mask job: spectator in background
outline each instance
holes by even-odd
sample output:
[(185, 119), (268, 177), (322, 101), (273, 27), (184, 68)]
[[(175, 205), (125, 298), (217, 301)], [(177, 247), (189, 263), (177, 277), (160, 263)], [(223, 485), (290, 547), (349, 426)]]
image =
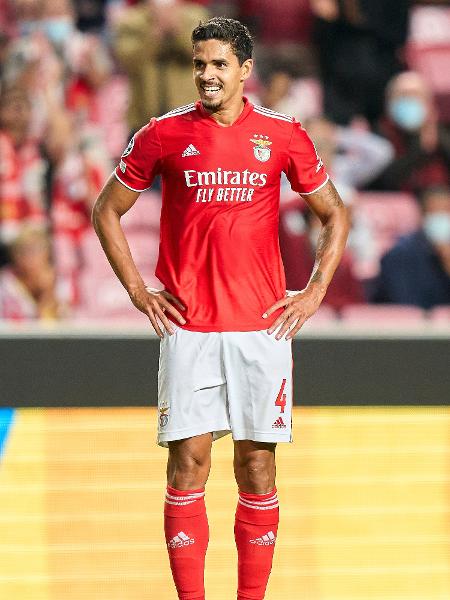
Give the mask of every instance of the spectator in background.
[(447, 185), (450, 180), (450, 129), (439, 122), (430, 88), (422, 76), (414, 72), (404, 72), (393, 78), (386, 89), (386, 114), (380, 125), (380, 132), (393, 144), (396, 154), (394, 159), (373, 183), (373, 187), (378, 189), (399, 190), (419, 193), (430, 186)]
[(410, 0), (311, 0), (312, 9), (317, 18), (315, 36), (323, 80), (325, 113), (332, 120), (340, 124), (348, 124), (355, 115), (364, 116), (372, 125), (377, 122), (383, 110), (384, 92), (387, 82), (400, 68), (398, 53), (406, 41)]
[(270, 0), (236, 0), (230, 4), (235, 5), (234, 16), (246, 24), (255, 35), (257, 42), (255, 49), (258, 73), (262, 76), (268, 72), (274, 72), (280, 64), (294, 77), (309, 77), (318, 75), (318, 68), (316, 56), (311, 47), (313, 17), (310, 5), (310, 0), (283, 0), (281, 4)]
[(83, 32), (101, 32), (105, 24), (105, 12), (107, 0), (77, 0), (74, 7), (76, 12), (76, 24), (78, 29)]
[(16, 29), (19, 35), (27, 35), (36, 31), (37, 25), (42, 19), (44, 0), (6, 0), (7, 15), (9, 18), (10, 23), (14, 23)]
[(43, 230), (24, 228), (9, 247), (11, 261), (9, 266), (0, 270), (0, 319), (19, 321), (41, 319), (54, 319), (62, 317), (66, 310), (58, 298), (55, 272), (50, 259), (50, 242), (48, 236)]
[(450, 190), (447, 186), (439, 188), (430, 188), (423, 193), (422, 202), (423, 215), (421, 228), (416, 232), (400, 239), (396, 245), (382, 258), (380, 274), (376, 284), (374, 298), (376, 302), (414, 305), (427, 309), (437, 305), (450, 304)]
[[(348, 254), (352, 256), (352, 276), (362, 279), (367, 277), (367, 265), (373, 263), (377, 254), (372, 224), (366, 217), (355, 209), (357, 202), (357, 188), (365, 187), (380, 173), (393, 158), (394, 152), (389, 142), (365, 129), (338, 126), (323, 116), (307, 120), (306, 127), (337, 188), (340, 195), (349, 211), (352, 225), (347, 243)], [(295, 242), (295, 238), (300, 232), (298, 226), (300, 214), (295, 218), (294, 211), (300, 213), (302, 208), (297, 202), (294, 206), (281, 207), (280, 230), (280, 241), (285, 250), (285, 261), (290, 265), (286, 270), (295, 277), (295, 269), (300, 269), (299, 275), (302, 276), (301, 253), (295, 245), (303, 242)], [(337, 277), (341, 277), (342, 268)], [(286, 256), (290, 252), (292, 257)], [(351, 261), (347, 256), (347, 262)]]
[[(10, 39), (6, 32), (2, 30), (0, 25), (0, 83), (3, 77), (4, 65), (7, 58)], [(1, 87), (1, 82), (0, 85)]]
[(66, 108), (73, 113), (81, 126), (87, 122), (98, 123), (100, 119), (98, 100), (99, 93), (108, 81), (112, 70), (112, 63), (100, 38), (93, 34), (79, 34), (73, 37), (66, 50), (66, 62), (68, 69), (68, 74), (65, 92)]
[(4, 247), (13, 241), (25, 224), (47, 226), (48, 222), (46, 203), (46, 164), (42, 156), (36, 139), (30, 135), (31, 115), (31, 102), (26, 90), (18, 86), (1, 88), (0, 97), (0, 245), (3, 249), (2, 254), (2, 263), (6, 262)]
[[(97, 37), (75, 31), (70, 4), (65, 0), (41, 0), (41, 10), (34, 20), (33, 32), (21, 36), (11, 44), (5, 66), (5, 79), (26, 89), (27, 97), (33, 100), (28, 121), (34, 146), (46, 156), (42, 172), (42, 182), (46, 223), (51, 220), (52, 239), (56, 258), (56, 267), (60, 280), (64, 281), (68, 302), (76, 303), (78, 296), (77, 280), (81, 268), (79, 246), (81, 237), (90, 227), (90, 214), (93, 200), (97, 195), (110, 167), (104, 148), (102, 133), (96, 123), (97, 117), (96, 94), (108, 77), (110, 62), (104, 60), (105, 50)], [(53, 34), (47, 37), (49, 21), (57, 26), (70, 24), (70, 32), (63, 40)], [(16, 216), (16, 228), (27, 222), (23, 211)], [(25, 164), (24, 177), (28, 183), (32, 172)], [(10, 242), (14, 237), (13, 231), (5, 241)], [(40, 188), (37, 184), (32, 184), (36, 194)], [(0, 193), (1, 203), (5, 204), (4, 194)], [(3, 230), (7, 226), (3, 218)]]
[(279, 68), (269, 73), (266, 80), (263, 79), (264, 84), (261, 93), (261, 97), (260, 104), (275, 111), (294, 116), (299, 120), (300, 117), (295, 100), (292, 96), (292, 89), (293, 79), (287, 69), (282, 69)]
[(135, 132), (149, 121), (151, 117), (164, 113), (173, 108), (193, 101), (195, 97), (190, 66), (192, 62), (192, 45), (190, 39), (190, 34), (200, 21), (207, 19), (207, 12), (203, 7), (192, 3), (184, 3), (178, 0), (168, 0), (162, 3), (150, 0), (142, 0), (126, 10), (117, 23), (113, 44), (115, 52), (120, 64), (128, 76), (131, 94), (128, 117), (130, 131)]
[[(11, 46), (9, 59), (5, 75), (7, 79), (27, 78), (25, 84), (33, 95), (33, 101), (40, 116), (41, 124), (53, 116), (55, 111), (65, 107), (76, 113), (80, 123), (98, 121), (98, 111), (96, 103), (97, 93), (108, 79), (111, 72), (112, 64), (101, 38), (93, 34), (83, 34), (75, 28), (75, 15), (72, 3), (68, 0), (28, 0), (35, 9), (31, 18), (26, 10), (24, 0), (20, 0), (21, 4), (17, 8), (17, 30), (21, 33)], [(52, 106), (47, 106), (50, 98)]]
[(360, 189), (366, 187), (390, 164), (394, 157), (394, 149), (390, 142), (366, 129), (355, 127), (345, 127), (337, 125), (325, 117), (319, 117), (308, 120), (306, 124), (307, 129), (317, 148), (319, 154), (328, 168), (333, 180), (343, 185)]
[(287, 66), (274, 63), (274, 70), (262, 74), (261, 78), (262, 86), (258, 94), (254, 94), (255, 97), (250, 99), (255, 103), (260, 104), (265, 107), (295, 117), (299, 122), (322, 114), (322, 96), (320, 83), (316, 80), (310, 79), (295, 78)]
[[(304, 206), (305, 231), (300, 235), (294, 235), (290, 240), (289, 233), (285, 231), (283, 236), (280, 235), (280, 246), (286, 277), (286, 287), (290, 290), (300, 290), (305, 288), (313, 268), (319, 233), (322, 224), (319, 219)], [(346, 250), (337, 269), (322, 303), (339, 310), (348, 304), (366, 303), (362, 285), (353, 274), (353, 262), (351, 254)], [(280, 233), (284, 230), (280, 228)]]
[(52, 224), (53, 246), (55, 253), (55, 266), (59, 281), (64, 284), (65, 298), (73, 307), (79, 300), (79, 277), (83, 266), (79, 248), (83, 237), (91, 228), (90, 216), (94, 200), (97, 196), (110, 170), (110, 165), (103, 151), (95, 129), (79, 128), (74, 114), (67, 113), (65, 121), (59, 125), (58, 135), (52, 135), (52, 143), (47, 142), (46, 146), (52, 169), (51, 194), (52, 198), (50, 212)]

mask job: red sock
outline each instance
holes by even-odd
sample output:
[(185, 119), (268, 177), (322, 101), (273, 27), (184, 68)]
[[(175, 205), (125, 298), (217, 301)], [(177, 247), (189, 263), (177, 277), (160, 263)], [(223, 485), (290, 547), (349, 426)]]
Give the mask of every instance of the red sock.
[(178, 594), (179, 600), (205, 600), (204, 579), (204, 565), (209, 536), (208, 524), (204, 499), (204, 489), (184, 491), (177, 490), (168, 486), (166, 494), (164, 513), (164, 528), (170, 563), (173, 577)]
[(276, 487), (270, 493), (261, 495), (239, 492), (239, 499), (236, 512), (235, 529), (235, 537), (238, 554), (238, 600), (263, 600), (271, 569), (279, 519), (279, 511)]

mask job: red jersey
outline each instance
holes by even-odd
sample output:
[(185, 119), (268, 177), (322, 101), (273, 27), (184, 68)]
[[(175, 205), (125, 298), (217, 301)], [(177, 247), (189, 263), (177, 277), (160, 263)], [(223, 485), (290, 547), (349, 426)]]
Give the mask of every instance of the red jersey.
[(187, 322), (183, 328), (194, 331), (253, 331), (267, 329), (269, 323), (261, 316), (273, 303), (285, 296), (285, 276), (279, 248), (278, 233), (280, 178), (282, 172), (286, 173), (293, 190), (303, 194), (312, 193), (326, 184), (328, 176), (312, 142), (299, 122), (291, 117), (257, 106), (244, 99), (246, 105), (237, 120), (230, 127), (223, 127), (203, 109), (201, 102), (176, 109), (158, 118), (154, 118), (133, 137), (114, 173), (118, 180), (128, 188), (140, 192), (148, 188), (157, 174), (162, 176), (162, 202), (159, 257), (155, 274), (168, 291), (180, 299), (187, 309), (183, 314)]

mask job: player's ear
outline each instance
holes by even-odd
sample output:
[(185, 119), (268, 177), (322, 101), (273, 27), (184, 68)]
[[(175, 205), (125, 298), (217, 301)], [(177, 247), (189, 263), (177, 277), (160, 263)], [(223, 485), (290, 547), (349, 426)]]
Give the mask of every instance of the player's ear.
[(251, 74), (253, 67), (253, 59), (246, 59), (241, 66), (241, 76), (240, 81), (242, 82), (246, 80)]

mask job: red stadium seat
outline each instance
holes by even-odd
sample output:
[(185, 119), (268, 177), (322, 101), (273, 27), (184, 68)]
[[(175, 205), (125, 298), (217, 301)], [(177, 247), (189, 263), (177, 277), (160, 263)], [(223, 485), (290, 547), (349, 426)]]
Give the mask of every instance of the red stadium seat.
[[(77, 319), (95, 318), (132, 319), (141, 319), (140, 313), (133, 307), (127, 294), (113, 272), (104, 254), (97, 237), (94, 231), (88, 231), (82, 239), (80, 251), (81, 251), (83, 268), (79, 276), (79, 309), (76, 316)], [(124, 222), (124, 228), (133, 257), (138, 269), (147, 285), (151, 287), (160, 287), (160, 284), (154, 275), (158, 252), (159, 240), (159, 232), (155, 228), (151, 228), (149, 222), (139, 227), (137, 221), (129, 226)]]
[(80, 287), (81, 305), (75, 316), (76, 320), (95, 319), (134, 319), (140, 316), (138, 311), (132, 305), (126, 292), (114, 275), (110, 277), (99, 278), (88, 273), (83, 273), (80, 278)]
[(450, 43), (450, 9), (446, 7), (426, 6), (416, 6), (411, 10), (410, 17), (410, 25), (409, 42), (415, 44), (419, 44), (423, 46), (431, 46), (437, 44), (445, 45)]
[(304, 325), (302, 329), (318, 329), (325, 328), (338, 322), (338, 316), (335, 310), (331, 307), (325, 304), (322, 304), (319, 309)]
[(369, 218), (377, 233), (387, 239), (394, 241), (399, 237), (415, 231), (419, 227), (420, 221), (420, 210), (417, 202), (413, 196), (407, 193), (399, 192), (361, 192), (358, 196), (355, 211), (362, 212)]
[(100, 89), (98, 100), (98, 112), (102, 129), (106, 132), (105, 139), (109, 156), (114, 157), (119, 157), (127, 145), (129, 134), (127, 127), (126, 113), (129, 100), (129, 88), (126, 76), (122, 75), (115, 75)]
[(356, 253), (354, 257), (356, 270), (360, 277), (369, 278), (376, 276), (378, 272), (380, 259), (396, 242), (398, 238), (414, 231), (420, 226), (420, 210), (414, 196), (400, 192), (360, 192), (354, 206), (355, 219), (359, 218), (366, 223), (372, 237), (369, 242), (373, 248), (372, 256), (368, 259), (359, 257)]
[(450, 9), (443, 7), (416, 7), (411, 13), (410, 37), (406, 49), (407, 62), (410, 68), (421, 73), (428, 82), (435, 96), (437, 105), (441, 118), (446, 121), (450, 121), (450, 61)]
[(147, 191), (142, 193), (132, 208), (122, 217), (121, 222), (124, 229), (127, 233), (133, 231), (144, 229), (159, 237), (159, 228), (161, 204), (161, 195), (153, 191)]
[(431, 321), (436, 323), (440, 323), (450, 325), (450, 305), (441, 305), (435, 307), (429, 311), (429, 316)]
[(424, 311), (420, 308), (414, 306), (394, 305), (350, 305), (343, 308), (341, 312), (341, 318), (343, 323), (350, 326), (364, 326), (380, 328), (408, 328), (412, 326), (422, 326), (425, 322), (424, 315)]

